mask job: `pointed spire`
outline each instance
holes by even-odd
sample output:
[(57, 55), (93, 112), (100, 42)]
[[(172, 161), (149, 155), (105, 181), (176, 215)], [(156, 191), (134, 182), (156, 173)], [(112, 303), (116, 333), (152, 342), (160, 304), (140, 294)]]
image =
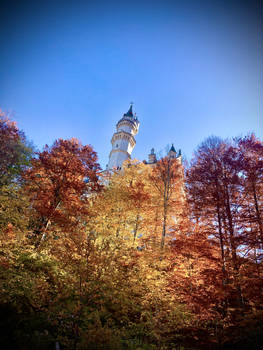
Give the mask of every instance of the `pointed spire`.
[(171, 148), (169, 152), (175, 152), (176, 154), (176, 151), (173, 144), (172, 144)]
[(132, 110), (133, 102), (131, 102), (130, 107), (127, 113), (124, 114), (124, 116), (134, 117), (133, 116), (133, 111)]

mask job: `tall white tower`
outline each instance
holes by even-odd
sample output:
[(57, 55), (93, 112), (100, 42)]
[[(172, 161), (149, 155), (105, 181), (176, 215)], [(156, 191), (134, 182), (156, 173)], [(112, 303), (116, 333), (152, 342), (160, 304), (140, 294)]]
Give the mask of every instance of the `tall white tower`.
[(129, 109), (118, 122), (116, 126), (116, 131), (113, 135), (111, 141), (112, 145), (112, 149), (109, 156), (109, 162), (107, 167), (109, 170), (115, 168), (120, 169), (124, 161), (131, 158), (131, 154), (134, 147), (136, 143), (134, 136), (138, 133), (139, 126), (139, 122), (135, 114), (133, 114), (132, 107), (132, 103)]

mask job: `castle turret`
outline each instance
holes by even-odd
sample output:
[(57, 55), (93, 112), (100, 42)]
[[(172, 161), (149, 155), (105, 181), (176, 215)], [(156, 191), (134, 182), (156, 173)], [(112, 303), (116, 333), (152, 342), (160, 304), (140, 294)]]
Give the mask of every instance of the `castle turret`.
[(168, 156), (171, 158), (176, 158), (176, 151), (173, 144), (172, 145), (168, 153)]
[(178, 154), (176, 151), (173, 144), (172, 145), (168, 153), (168, 157), (173, 159), (177, 159), (180, 163), (181, 165), (182, 163), (182, 158), (181, 149), (179, 149)]
[(151, 152), (148, 156), (148, 164), (155, 164), (157, 161), (156, 155), (154, 151), (154, 147), (153, 149), (152, 147)]
[(115, 168), (120, 169), (124, 161), (131, 158), (131, 154), (136, 142), (134, 137), (138, 132), (139, 127), (139, 123), (138, 119), (134, 113), (133, 115), (132, 104), (129, 109), (118, 122), (116, 126), (116, 131), (113, 135), (111, 141), (112, 145), (112, 149), (109, 156), (109, 162), (107, 167), (109, 170)]

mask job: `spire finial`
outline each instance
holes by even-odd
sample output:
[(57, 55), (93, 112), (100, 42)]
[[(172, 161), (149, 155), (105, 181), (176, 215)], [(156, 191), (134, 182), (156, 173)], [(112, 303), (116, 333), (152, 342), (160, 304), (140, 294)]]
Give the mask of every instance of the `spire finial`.
[(130, 106), (129, 111), (130, 112), (133, 114), (132, 110), (133, 106), (134, 103), (132, 102), (130, 102)]

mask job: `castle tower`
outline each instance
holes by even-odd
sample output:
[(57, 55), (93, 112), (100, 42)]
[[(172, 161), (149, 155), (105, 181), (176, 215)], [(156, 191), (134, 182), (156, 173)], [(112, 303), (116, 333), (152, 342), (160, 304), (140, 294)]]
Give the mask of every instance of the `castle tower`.
[(112, 149), (109, 156), (109, 162), (107, 168), (108, 170), (115, 168), (120, 169), (124, 161), (131, 158), (131, 154), (134, 147), (136, 143), (134, 136), (138, 133), (139, 126), (139, 122), (135, 114), (133, 114), (132, 107), (132, 103), (129, 109), (118, 122), (116, 126), (116, 131), (113, 135), (111, 141), (112, 145)]
[(171, 158), (177, 158), (176, 155), (176, 151), (173, 144), (172, 145), (168, 153), (168, 157)]
[(181, 165), (182, 163), (182, 158), (181, 149), (179, 149), (178, 155), (175, 149), (173, 143), (168, 153), (168, 157), (173, 159), (177, 159), (180, 163)]
[(152, 147), (151, 152), (148, 156), (148, 164), (155, 164), (157, 161), (156, 155), (154, 151), (154, 147), (153, 149)]

